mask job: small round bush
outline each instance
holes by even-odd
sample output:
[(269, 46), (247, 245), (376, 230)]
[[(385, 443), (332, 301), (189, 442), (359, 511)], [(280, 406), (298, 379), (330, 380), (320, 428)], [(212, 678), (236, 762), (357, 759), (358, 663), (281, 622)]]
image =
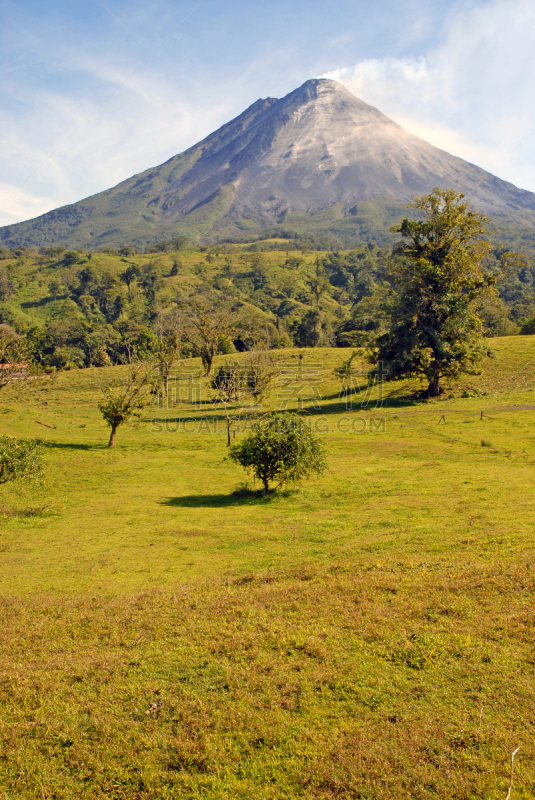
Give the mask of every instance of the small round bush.
[(43, 466), (42, 462), (43, 448), (39, 443), (30, 439), (18, 439), (4, 435), (0, 437), (0, 484), (23, 479), (38, 479), (42, 478)]
[(254, 424), (251, 432), (238, 443), (232, 446), (229, 453), (231, 460), (252, 472), (255, 478), (262, 482), (265, 492), (273, 491), (288, 483), (296, 483), (313, 474), (321, 474), (326, 468), (325, 452), (323, 443), (312, 431), (304, 419), (295, 413), (278, 413), (265, 420), (260, 421)]

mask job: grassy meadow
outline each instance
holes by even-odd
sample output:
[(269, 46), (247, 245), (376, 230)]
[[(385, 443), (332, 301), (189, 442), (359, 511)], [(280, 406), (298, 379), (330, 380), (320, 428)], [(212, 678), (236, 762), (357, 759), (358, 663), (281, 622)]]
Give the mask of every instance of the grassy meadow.
[[(97, 408), (101, 386), (124, 367), (68, 371), (34, 384), (3, 390), (0, 408), (1, 433), (41, 438), (45, 449), (45, 487), (0, 486), (0, 599), (3, 623), (0, 650), (0, 800), (248, 798), (476, 799), (506, 798), (512, 750), (518, 747), (511, 800), (535, 797), (534, 701), (535, 587), (535, 336), (513, 336), (490, 341), (496, 357), (487, 360), (482, 374), (451, 382), (443, 400), (417, 399), (418, 381), (386, 384), (383, 396), (361, 409), (359, 394), (347, 409), (333, 371), (351, 351), (327, 348), (279, 351), (283, 362), (313, 364), (321, 400), (305, 399), (303, 411), (325, 439), (330, 471), (296, 489), (267, 497), (234, 491), (248, 477), (227, 459), (222, 410), (214, 408), (205, 384), (200, 408), (182, 402), (169, 409), (147, 407), (141, 418), (118, 429), (116, 448), (106, 449), (108, 431)], [(265, 407), (278, 408), (280, 387), (274, 387)]]

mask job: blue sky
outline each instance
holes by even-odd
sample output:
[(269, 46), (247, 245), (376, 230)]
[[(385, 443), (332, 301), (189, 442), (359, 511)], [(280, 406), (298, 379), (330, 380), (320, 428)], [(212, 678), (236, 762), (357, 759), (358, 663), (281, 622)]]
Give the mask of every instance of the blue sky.
[(177, 0), (173, 2), (125, 0), (2, 0), (0, 7), (0, 225), (25, 219), (105, 189), (184, 150), (263, 96), (281, 97), (311, 77), (329, 76), (345, 83), (356, 95), (376, 106), (414, 133), (526, 189), (535, 190), (535, 58), (535, 5), (529, 0), (486, 0), (482, 2), (391, 0), (274, 0), (256, 3), (237, 0)]

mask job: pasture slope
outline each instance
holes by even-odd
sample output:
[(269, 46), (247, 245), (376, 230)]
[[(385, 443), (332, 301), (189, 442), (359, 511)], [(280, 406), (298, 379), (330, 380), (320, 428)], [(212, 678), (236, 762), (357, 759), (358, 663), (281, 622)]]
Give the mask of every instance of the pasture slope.
[[(486, 361), (483, 374), (454, 381), (444, 400), (416, 400), (417, 382), (387, 384), (383, 405), (346, 409), (332, 370), (350, 353), (331, 349), (305, 350), (305, 363), (316, 363), (321, 408), (304, 402), (312, 423), (324, 432), (331, 471), (299, 489), (269, 497), (232, 493), (245, 476), (225, 456), (225, 436), (211, 432), (219, 412), (207, 401), (200, 407), (148, 408), (140, 420), (119, 429), (116, 449), (106, 449), (107, 431), (97, 409), (99, 385), (122, 367), (60, 373), (54, 380), (3, 392), (0, 410), (1, 432), (41, 438), (46, 446), (46, 484), (43, 490), (1, 488), (0, 800), (166, 800), (188, 798), (247, 800), (318, 799), (504, 800), (508, 788), (511, 751), (519, 745), (512, 800), (535, 797), (534, 651), (535, 527), (535, 337), (508, 337), (491, 341), (496, 357)], [(282, 358), (296, 364), (298, 350), (280, 352)], [(279, 387), (266, 403), (277, 407)]]

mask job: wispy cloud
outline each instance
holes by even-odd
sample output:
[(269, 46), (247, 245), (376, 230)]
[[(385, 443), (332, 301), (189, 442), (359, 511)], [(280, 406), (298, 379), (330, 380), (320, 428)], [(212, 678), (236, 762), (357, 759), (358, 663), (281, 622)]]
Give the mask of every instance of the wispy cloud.
[[(210, 3), (160, 49), (147, 62), (143, 61), (200, 0), (181, 0), (180, 4), (157, 0), (98, 0), (91, 4), (68, 4), (61, 0), (40, 4), (33, 0), (23, 9), (13, 0), (6, 0), (5, 24), (0, 29), (2, 52), (0, 95), (0, 171), (0, 225), (24, 219), (107, 188), (184, 150), (244, 109), (259, 96), (280, 96), (331, 65), (347, 64), (327, 73), (414, 133), (521, 186), (535, 191), (535, 102), (532, 91), (535, 75), (533, 52), (535, 8), (530, 0), (447, 0), (442, 4), (428, 4), (411, 0), (380, 0), (379, 4), (340, 2), (340, 14), (319, 0), (273, 0), (273, 4)], [(439, 29), (439, 20), (449, 13), (447, 23)], [(368, 57), (373, 52), (384, 53), (378, 60)]]
[(57, 196), (38, 196), (33, 191), (27, 192), (23, 189), (13, 185), (0, 182), (0, 203), (6, 198), (10, 197), (2, 212), (3, 224), (5, 225), (14, 223), (24, 219), (28, 219), (36, 217), (57, 206), (59, 201)]
[[(29, 206), (37, 214), (80, 198), (80, 186), (86, 187), (85, 196), (108, 188), (138, 172), (160, 163), (206, 135), (228, 118), (230, 111), (229, 99), (198, 108), (190, 101), (177, 99), (180, 95), (174, 83), (165, 81), (158, 75), (144, 74), (124, 80), (124, 74), (117, 65), (86, 61), (75, 66), (84, 74), (98, 80), (103, 87), (122, 84), (113, 103), (103, 104), (95, 113), (95, 103), (82, 98), (67, 97), (60, 92), (41, 92), (32, 101), (27, 97), (24, 113), (28, 125), (22, 124), (20, 109), (17, 114), (4, 113), (3, 129), (7, 138), (0, 141), (0, 161), (11, 162), (13, 176), (32, 172), (24, 155), (31, 152), (33, 164), (41, 164), (40, 173), (59, 191), (51, 192), (50, 187), (41, 195), (43, 181), (36, 174), (19, 189), (20, 181), (4, 181), (0, 195), (0, 225), (28, 218)], [(31, 190), (35, 192), (34, 203), (28, 206)], [(39, 128), (44, 132), (39, 138), (35, 135)], [(68, 141), (57, 149), (71, 131)]]
[(440, 44), (419, 57), (370, 59), (328, 72), (323, 76), (339, 80), (365, 101), (375, 105), (406, 128), (437, 146), (476, 163), (486, 169), (525, 188), (535, 190), (535, 101), (532, 88), (535, 78), (535, 63), (532, 56), (535, 26), (535, 6), (527, 0), (494, 0), (464, 8), (454, 7)]

